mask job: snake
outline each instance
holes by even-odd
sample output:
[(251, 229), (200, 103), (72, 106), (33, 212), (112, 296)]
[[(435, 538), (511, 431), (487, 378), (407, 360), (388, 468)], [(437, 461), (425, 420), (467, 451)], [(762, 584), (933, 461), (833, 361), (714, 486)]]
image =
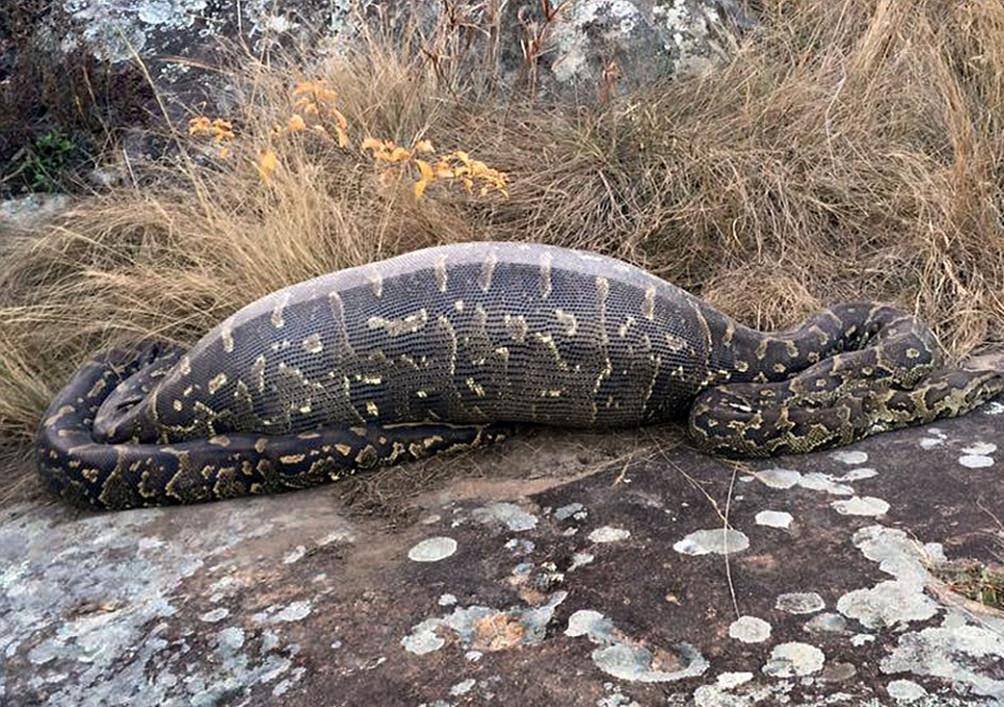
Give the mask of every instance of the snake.
[(965, 414), (1004, 391), (1004, 372), (948, 367), (932, 330), (908, 312), (878, 302), (851, 302), (830, 307), (791, 329), (766, 333), (743, 325), (696, 296), (633, 264), (597, 253), (534, 243), (480, 241), (436, 246), (333, 272), (273, 292), (224, 319), (189, 349), (158, 340), (105, 351), (90, 358), (53, 399), (40, 424), (34, 453), (43, 484), (68, 502), (103, 510), (190, 503), (309, 487), (368, 469), (500, 441), (527, 424), (612, 430), (682, 419), (698, 450), (727, 457), (752, 458), (801, 453), (844, 445), (880, 432)]

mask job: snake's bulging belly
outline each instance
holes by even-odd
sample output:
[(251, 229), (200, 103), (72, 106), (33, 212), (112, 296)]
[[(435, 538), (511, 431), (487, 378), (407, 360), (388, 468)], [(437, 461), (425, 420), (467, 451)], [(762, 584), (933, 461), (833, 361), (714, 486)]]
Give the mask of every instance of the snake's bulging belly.
[[(297, 433), (336, 423), (455, 422), (507, 421), (597, 427), (632, 425), (682, 415), (707, 379), (710, 334), (699, 300), (643, 270), (603, 256), (534, 245), (473, 243), (435, 248), (328, 275), (279, 291), (243, 309), (208, 334), (179, 361), (130, 414), (144, 417), (141, 436), (180, 441), (230, 432)], [(104, 425), (106, 438), (137, 436), (121, 421)]]

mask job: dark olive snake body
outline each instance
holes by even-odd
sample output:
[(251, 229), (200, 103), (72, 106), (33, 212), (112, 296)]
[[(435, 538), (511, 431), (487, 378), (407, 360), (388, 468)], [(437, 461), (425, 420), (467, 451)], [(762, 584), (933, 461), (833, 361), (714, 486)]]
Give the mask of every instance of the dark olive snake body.
[(431, 248), (319, 277), (270, 294), (229, 317), (188, 350), (160, 344), (104, 353), (84, 365), (50, 405), (40, 428), (36, 455), (41, 475), (50, 488), (72, 502), (109, 509), (194, 502), (311, 486), (360, 470), (501, 438), (518, 422), (611, 429), (687, 417), (692, 438), (703, 450), (734, 456), (766, 456), (842, 445), (881, 431), (965, 413), (1004, 390), (1002, 372), (944, 369), (933, 334), (914, 317), (879, 303), (837, 305), (787, 332), (763, 333), (738, 324), (699, 299), (641, 269), (608, 257), (538, 244), (476, 242)]

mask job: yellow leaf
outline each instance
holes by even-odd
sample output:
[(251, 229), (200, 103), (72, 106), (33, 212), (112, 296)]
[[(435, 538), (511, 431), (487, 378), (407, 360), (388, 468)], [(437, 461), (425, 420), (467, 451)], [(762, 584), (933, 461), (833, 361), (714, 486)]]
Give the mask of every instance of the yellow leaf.
[(416, 143), (415, 148), (417, 152), (428, 154), (434, 152), (434, 147), (430, 140), (421, 140)]
[(302, 117), (298, 114), (294, 114), (288, 119), (287, 123), (288, 129), (293, 132), (298, 132), (306, 129), (306, 124)]
[(415, 183), (413, 188), (416, 199), (421, 199), (429, 183), (430, 182), (424, 179), (421, 179)]
[(347, 134), (344, 129), (339, 126), (336, 127), (336, 132), (338, 136), (338, 142), (340, 147), (343, 148), (347, 147), (349, 143), (349, 139)]
[(269, 182), (271, 176), (278, 166), (278, 161), (274, 152), (270, 149), (261, 153), (257, 165), (257, 169), (263, 182)]
[(218, 155), (221, 159), (225, 159), (229, 156), (231, 152), (230, 148), (226, 146), (222, 146), (219, 150)]
[(390, 157), (390, 161), (397, 162), (404, 161), (410, 159), (411, 155), (410, 151), (404, 148), (400, 147), (395, 147), (391, 152)]
[(416, 159), (415, 162), (418, 168), (423, 181), (431, 181), (435, 179), (435, 174), (428, 162), (420, 159)]
[(361, 145), (361, 149), (366, 150), (364, 149), (378, 150), (383, 148), (383, 144), (381, 141), (371, 137), (367, 137), (362, 141)]
[(323, 81), (305, 81), (297, 82), (292, 91), (292, 95), (296, 96), (321, 92), (332, 92), (326, 88), (326, 83)]
[(188, 130), (191, 135), (201, 134), (208, 131), (210, 128), (210, 122), (208, 118), (204, 116), (198, 116), (190, 119), (188, 123)]
[(341, 112), (335, 109), (331, 109), (330, 113), (335, 120), (338, 125), (342, 130), (346, 129), (348, 125), (347, 121)]

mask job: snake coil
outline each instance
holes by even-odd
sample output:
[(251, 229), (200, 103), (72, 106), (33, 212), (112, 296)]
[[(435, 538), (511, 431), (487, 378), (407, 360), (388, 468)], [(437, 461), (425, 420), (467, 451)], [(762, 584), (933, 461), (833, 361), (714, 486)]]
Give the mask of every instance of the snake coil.
[(322, 276), (270, 294), (230, 316), (189, 349), (148, 343), (136, 351), (112, 350), (88, 361), (51, 403), (39, 430), (35, 456), (45, 484), (70, 502), (110, 509), (212, 500), (310, 486), (379, 464), (389, 464), (500, 439), (521, 423), (613, 429), (685, 417), (695, 444), (718, 455), (755, 456), (805, 452), (850, 442), (878, 432), (966, 413), (1004, 390), (1004, 372), (945, 368), (932, 332), (914, 317), (882, 303), (852, 303), (830, 308), (789, 331), (765, 333), (742, 326), (699, 299), (635, 266), (596, 254), (536, 244), (478, 242), (446, 245)]

